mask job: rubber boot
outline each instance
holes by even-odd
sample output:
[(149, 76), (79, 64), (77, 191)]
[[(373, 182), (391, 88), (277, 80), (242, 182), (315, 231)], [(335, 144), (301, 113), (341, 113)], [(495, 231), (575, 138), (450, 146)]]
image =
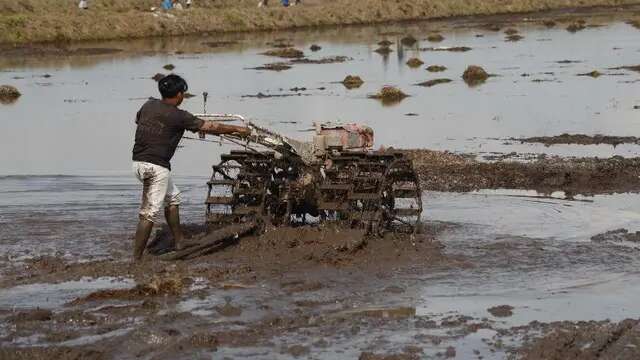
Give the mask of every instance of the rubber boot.
[(153, 222), (146, 219), (140, 218), (136, 231), (135, 238), (133, 255), (134, 261), (138, 262), (141, 260), (153, 227)]
[(181, 250), (183, 247), (183, 235), (180, 224), (179, 210), (178, 206), (173, 205), (165, 208), (165, 217), (173, 238), (173, 247), (177, 250)]

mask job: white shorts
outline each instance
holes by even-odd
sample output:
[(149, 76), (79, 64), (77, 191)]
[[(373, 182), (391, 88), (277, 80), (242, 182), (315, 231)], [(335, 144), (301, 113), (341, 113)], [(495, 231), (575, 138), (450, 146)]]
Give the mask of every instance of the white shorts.
[(158, 165), (146, 162), (133, 161), (133, 172), (143, 185), (142, 199), (139, 214), (144, 219), (154, 222), (163, 205), (166, 207), (179, 205), (181, 202), (180, 192), (173, 182), (170, 175), (170, 170)]

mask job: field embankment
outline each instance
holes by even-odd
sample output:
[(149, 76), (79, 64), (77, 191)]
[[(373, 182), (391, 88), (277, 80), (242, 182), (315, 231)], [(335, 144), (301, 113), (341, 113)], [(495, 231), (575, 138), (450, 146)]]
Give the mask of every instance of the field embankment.
[(257, 0), (195, 0), (193, 8), (182, 11), (150, 11), (151, 7), (160, 5), (160, 0), (140, 0), (135, 2), (124, 0), (93, 0), (89, 2), (90, 10), (79, 10), (75, 0), (54, 1), (46, 0), (0, 0), (0, 44), (25, 44), (35, 42), (94, 40), (180, 35), (202, 33), (254, 31), (355, 24), (363, 24), (472, 15), (484, 15), (540, 11), (555, 9), (600, 6), (618, 6), (638, 3), (637, 0), (434, 0), (305, 0), (302, 5), (284, 8), (275, 0), (270, 1), (268, 7), (257, 8)]

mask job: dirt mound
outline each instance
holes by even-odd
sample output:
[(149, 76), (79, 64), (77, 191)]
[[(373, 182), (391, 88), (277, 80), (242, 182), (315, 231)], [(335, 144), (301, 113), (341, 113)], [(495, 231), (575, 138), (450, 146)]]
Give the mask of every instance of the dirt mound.
[(424, 64), (424, 62), (417, 58), (410, 58), (406, 63), (409, 67), (414, 68), (420, 67), (420, 66)]
[(444, 40), (445, 39), (443, 35), (436, 33), (435, 34), (431, 34), (427, 36), (427, 40), (430, 42), (440, 42)]
[(324, 64), (341, 63), (352, 60), (352, 58), (345, 56), (333, 56), (331, 57), (326, 57), (319, 59), (312, 59), (304, 58), (294, 59), (290, 61), (293, 64)]
[(420, 51), (440, 51), (459, 52), (466, 52), (472, 50), (472, 48), (471, 47), (463, 46), (456, 46), (454, 47), (438, 47), (420, 48)]
[(481, 66), (472, 65), (467, 67), (462, 76), (463, 80), (470, 86), (478, 85), (484, 83), (489, 77), (489, 75)]
[(359, 88), (364, 82), (359, 76), (351, 75), (347, 75), (343, 81), (342, 82), (343, 85), (348, 89), (352, 89)]
[(603, 74), (596, 70), (593, 70), (593, 71), (586, 73), (582, 73), (576, 75), (578, 76), (586, 76), (596, 78), (602, 75)]
[(175, 69), (175, 65), (171, 64), (167, 64), (163, 66), (164, 69), (170, 71), (174, 70)]
[(442, 84), (452, 82), (452, 80), (447, 78), (437, 78), (439, 79), (434, 79), (423, 82), (416, 84), (417, 86), (430, 87), (440, 84)]
[(305, 56), (303, 51), (290, 47), (286, 47), (288, 48), (279, 48), (270, 50), (263, 53), (262, 54), (262, 55), (278, 57), (287, 58), (301, 58)]
[(638, 72), (640, 72), (640, 65), (626, 65), (628, 66), (623, 66), (608, 68), (610, 70), (628, 70)]
[(262, 66), (260, 66), (252, 68), (247, 69), (256, 70), (278, 71), (282, 71), (287, 70), (292, 68), (292, 66), (286, 63), (280, 62), (276, 63), (271, 63), (265, 64)]
[(616, 229), (600, 234), (591, 237), (591, 240), (595, 242), (620, 242), (625, 241), (636, 242), (640, 243), (640, 231), (636, 231), (635, 233), (630, 232), (626, 229)]
[(548, 136), (512, 139), (524, 143), (540, 143), (549, 146), (559, 144), (568, 144), (591, 145), (608, 144), (615, 147), (621, 144), (640, 144), (640, 138), (633, 136), (619, 136), (595, 135), (592, 136), (583, 134), (569, 134), (565, 133), (557, 136)]
[(589, 195), (640, 191), (640, 158), (626, 159), (618, 156), (606, 159), (592, 158), (572, 158), (566, 159), (558, 157), (543, 158), (530, 162), (505, 161), (487, 162), (478, 162), (467, 156), (428, 150), (407, 150), (419, 175), (423, 190), (466, 192), (481, 189), (519, 189), (536, 190), (546, 194), (556, 191), (565, 191), (568, 197), (577, 194)]
[(486, 310), (490, 313), (490, 314), (496, 317), (508, 317), (513, 315), (513, 306), (507, 305), (501, 305), (493, 307), (492, 307)]
[(409, 96), (396, 87), (390, 86), (384, 86), (378, 93), (369, 96), (369, 98), (381, 100), (385, 104), (391, 104), (399, 102), (405, 98)]
[(1, 85), (0, 88), (0, 103), (12, 103), (16, 101), (21, 95), (21, 94), (17, 88), (13, 86), (9, 85)]
[(312, 44), (310, 47), (310, 49), (312, 52), (316, 52), (321, 50), (322, 48), (322, 47), (316, 44)]
[(509, 28), (504, 31), (504, 33), (507, 35), (513, 35), (518, 33), (519, 31), (517, 29), (513, 28)]
[(535, 340), (518, 351), (518, 355), (524, 360), (543, 359), (573, 360), (610, 359), (628, 360), (640, 358), (640, 320), (627, 319), (619, 323), (599, 322), (594, 321), (573, 323), (565, 322), (554, 324), (551, 330), (542, 338)]
[(409, 47), (414, 45), (417, 43), (417, 39), (414, 37), (410, 35), (403, 37), (400, 41), (402, 45), (407, 46)]
[(574, 33), (585, 29), (586, 27), (584, 23), (585, 22), (581, 22), (577, 21), (567, 26), (566, 30), (572, 33)]
[(213, 48), (223, 47), (237, 44), (239, 42), (235, 41), (211, 41), (209, 42), (203, 42), (202, 44), (208, 47)]
[(511, 34), (513, 35), (508, 35), (505, 39), (505, 41), (510, 42), (516, 42), (522, 40), (524, 37), (518, 34)]
[(382, 47), (388, 47), (392, 45), (393, 43), (391, 41), (387, 40), (383, 40), (379, 42), (378, 41), (378, 45)]
[(556, 26), (556, 22), (553, 20), (544, 20), (542, 24), (548, 28), (551, 28)]
[(373, 51), (379, 54), (383, 55), (387, 55), (391, 53), (393, 50), (389, 48), (391, 47), (386, 46), (382, 46)]
[(362, 352), (358, 358), (358, 360), (418, 360), (422, 358), (418, 354), (412, 353), (389, 354), (389, 355), (376, 354), (371, 352)]
[(427, 71), (432, 72), (441, 72), (447, 70), (447, 67), (440, 65), (431, 65), (426, 68)]

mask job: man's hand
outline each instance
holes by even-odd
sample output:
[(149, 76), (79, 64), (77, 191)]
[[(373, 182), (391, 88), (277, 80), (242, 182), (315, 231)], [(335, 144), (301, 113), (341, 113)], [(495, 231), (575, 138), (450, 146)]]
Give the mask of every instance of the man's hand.
[(242, 127), (237, 127), (239, 128), (237, 132), (236, 130), (236, 134), (241, 137), (247, 137), (251, 135), (252, 133), (252, 129), (246, 126), (240, 126)]
[(216, 135), (235, 134), (242, 137), (246, 137), (251, 135), (252, 131), (249, 127), (245, 126), (229, 125), (214, 121), (205, 121), (199, 129), (201, 133), (208, 134)]

